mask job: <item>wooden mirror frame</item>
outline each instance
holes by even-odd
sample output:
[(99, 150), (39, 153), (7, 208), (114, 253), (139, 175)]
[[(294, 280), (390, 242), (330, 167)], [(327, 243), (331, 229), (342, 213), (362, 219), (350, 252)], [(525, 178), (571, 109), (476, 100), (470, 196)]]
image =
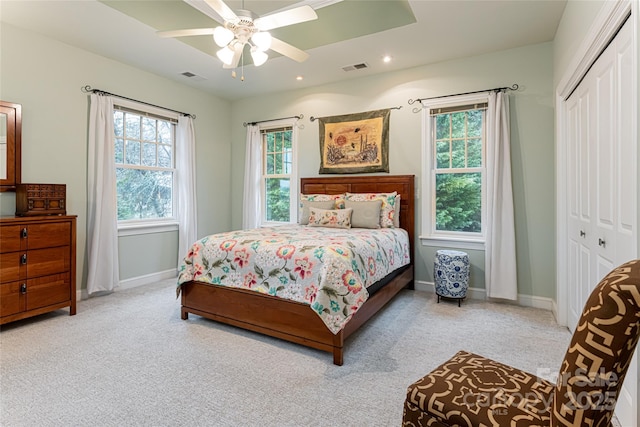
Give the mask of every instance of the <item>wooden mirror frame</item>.
[(16, 185), (21, 183), (21, 127), (22, 123), (21, 118), (21, 104), (0, 101), (0, 113), (7, 115), (7, 133), (6, 137), (7, 147), (6, 159), (7, 163), (7, 175), (6, 179), (0, 179), (0, 192), (16, 191)]

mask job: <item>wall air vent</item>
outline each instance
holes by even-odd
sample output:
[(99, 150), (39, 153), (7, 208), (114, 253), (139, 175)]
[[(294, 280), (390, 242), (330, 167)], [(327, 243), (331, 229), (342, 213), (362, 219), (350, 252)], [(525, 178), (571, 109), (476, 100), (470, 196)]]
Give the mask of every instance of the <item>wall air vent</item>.
[(202, 81), (206, 80), (205, 78), (197, 75), (191, 72), (187, 71), (184, 72), (180, 74), (186, 77), (193, 81)]
[(369, 68), (369, 66), (368, 64), (363, 62), (364, 63), (359, 63), (342, 67), (343, 71), (347, 72), (350, 71), (359, 70)]

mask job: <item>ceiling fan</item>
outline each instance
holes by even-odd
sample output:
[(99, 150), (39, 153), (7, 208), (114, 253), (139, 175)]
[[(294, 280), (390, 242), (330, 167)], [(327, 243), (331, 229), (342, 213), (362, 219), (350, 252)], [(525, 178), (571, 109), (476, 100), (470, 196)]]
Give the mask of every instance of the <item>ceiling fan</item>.
[(311, 6), (307, 5), (259, 17), (251, 11), (242, 9), (234, 11), (225, 4), (223, 0), (184, 0), (185, 2), (218, 22), (222, 19), (225, 23), (215, 28), (207, 28), (161, 31), (156, 32), (159, 36), (168, 38), (207, 35), (212, 35), (215, 42), (221, 49), (217, 51), (216, 56), (224, 63), (223, 68), (236, 68), (242, 56), (245, 46), (249, 45), (249, 50), (255, 66), (259, 66), (265, 63), (268, 58), (266, 51), (270, 49), (296, 61), (303, 62), (309, 57), (307, 53), (283, 41), (273, 37), (268, 31), (277, 28), (317, 19), (317, 14)]

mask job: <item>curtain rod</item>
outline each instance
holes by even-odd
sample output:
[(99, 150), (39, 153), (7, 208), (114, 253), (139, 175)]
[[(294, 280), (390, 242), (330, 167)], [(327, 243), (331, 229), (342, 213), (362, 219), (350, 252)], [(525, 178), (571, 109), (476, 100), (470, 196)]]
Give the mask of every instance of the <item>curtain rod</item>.
[(99, 89), (94, 89), (90, 85), (86, 85), (80, 89), (85, 93), (97, 93), (97, 94), (114, 96), (119, 98), (127, 100), (162, 109), (180, 114), (184, 116), (188, 116), (194, 119), (196, 118), (196, 115), (194, 114), (187, 113), (176, 110), (153, 104), (112, 93)]
[[(459, 96), (463, 95), (479, 93), (492, 91), (496, 92), (510, 90), (514, 90), (512, 91), (518, 90), (519, 86), (516, 82), (510, 87), (502, 87), (490, 89), (480, 90), (462, 93), (446, 95), (425, 98), (411, 99), (408, 100), (408, 104), (411, 105), (417, 102), (421, 102), (427, 100), (443, 98), (455, 96)], [(414, 113), (421, 110), (418, 108), (414, 108)]]
[[(391, 107), (387, 109), (393, 110), (394, 109), (398, 109), (396, 110), (402, 109), (402, 106), (399, 106), (395, 107)], [(312, 122), (313, 122), (318, 119), (320, 119), (313, 116), (311, 116), (309, 120)]]
[(304, 114), (302, 114), (294, 116), (286, 117), (275, 119), (264, 120), (251, 122), (244, 122), (242, 126), (246, 127), (249, 125), (255, 126), (256, 124), (280, 120), (290, 119), (294, 118), (299, 120), (300, 119), (304, 118)]

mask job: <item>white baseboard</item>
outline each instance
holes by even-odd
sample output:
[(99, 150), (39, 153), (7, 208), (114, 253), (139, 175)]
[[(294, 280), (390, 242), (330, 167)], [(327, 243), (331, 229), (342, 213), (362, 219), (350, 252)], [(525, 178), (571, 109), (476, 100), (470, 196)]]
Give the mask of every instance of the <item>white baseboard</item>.
[(552, 302), (552, 312), (557, 323), (563, 326), (567, 326), (566, 325), (562, 325), (560, 321), (559, 320), (559, 315), (557, 303), (554, 299)]
[[(120, 281), (116, 289), (129, 289), (148, 284), (160, 281), (177, 277), (177, 269), (171, 269), (163, 271), (126, 279)], [(88, 294), (87, 289), (81, 289), (77, 291), (77, 300), (88, 299)]]
[(132, 278), (122, 280), (119, 282), (118, 289), (128, 289), (163, 280), (177, 277), (177, 271), (174, 267), (173, 269), (163, 271), (149, 274)]
[[(511, 302), (521, 306), (538, 308), (554, 312), (555, 308), (555, 301), (550, 298), (529, 295), (519, 294), (517, 302)], [(479, 300), (486, 300), (486, 290), (481, 288), (468, 288), (467, 293), (467, 298)], [(419, 281), (415, 280), (414, 283), (416, 290), (426, 291), (435, 294), (435, 286), (433, 282)], [(502, 300), (495, 300), (501, 302), (509, 302)]]

